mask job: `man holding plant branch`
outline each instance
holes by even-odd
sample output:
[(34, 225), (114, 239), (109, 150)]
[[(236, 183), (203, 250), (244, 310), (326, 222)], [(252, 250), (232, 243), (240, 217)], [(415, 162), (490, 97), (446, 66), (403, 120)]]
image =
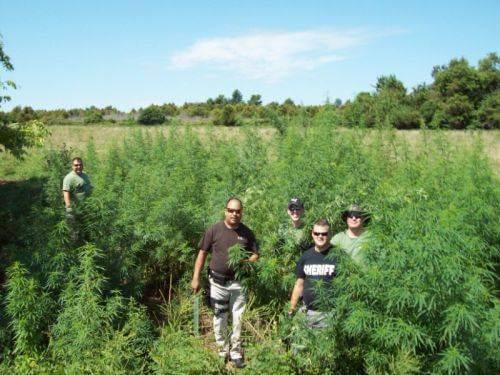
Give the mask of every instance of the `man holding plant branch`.
[[(210, 227), (205, 233), (199, 244), (199, 252), (195, 263), (191, 287), (196, 294), (200, 289), (200, 275), (207, 257), (211, 252), (211, 259), (209, 267), (209, 275), (211, 303), (214, 310), (214, 331), (216, 343), (219, 348), (219, 355), (225, 359), (229, 357), (234, 366), (238, 368), (245, 367), (241, 351), (241, 319), (246, 303), (246, 298), (244, 290), (240, 282), (235, 277), (235, 270), (229, 265), (229, 249), (235, 246), (241, 246), (250, 256), (242, 261), (247, 262), (256, 262), (258, 258), (258, 247), (253, 232), (241, 222), (243, 211), (243, 204), (238, 198), (232, 197), (226, 203), (224, 219)], [(230, 341), (227, 328), (229, 311), (232, 313), (232, 332)]]

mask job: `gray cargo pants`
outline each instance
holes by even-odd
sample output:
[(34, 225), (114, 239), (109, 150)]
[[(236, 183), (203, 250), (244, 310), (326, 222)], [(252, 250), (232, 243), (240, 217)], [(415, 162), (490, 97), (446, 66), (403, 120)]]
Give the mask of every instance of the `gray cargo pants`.
[[(214, 313), (214, 318), (213, 318), (215, 339), (216, 343), (219, 348), (221, 356), (227, 356), (229, 353), (230, 359), (235, 359), (242, 358), (241, 349), (241, 333), (242, 323), (241, 319), (246, 305), (246, 299), (242, 285), (237, 281), (228, 281), (223, 286), (215, 283), (212, 277), (209, 277), (210, 287), (210, 296)], [(232, 314), (232, 333), (229, 338), (228, 325), (228, 316), (230, 311)]]

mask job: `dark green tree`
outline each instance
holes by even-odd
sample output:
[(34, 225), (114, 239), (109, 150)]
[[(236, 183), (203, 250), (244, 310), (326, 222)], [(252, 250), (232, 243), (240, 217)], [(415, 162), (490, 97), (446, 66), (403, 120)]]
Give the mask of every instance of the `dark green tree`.
[(481, 104), (477, 112), (478, 127), (486, 129), (500, 129), (500, 88), (484, 99)]
[(231, 104), (237, 104), (242, 102), (243, 101), (243, 97), (241, 92), (237, 89), (233, 91), (231, 99)]
[(403, 99), (406, 95), (406, 89), (401, 81), (397, 79), (395, 75), (391, 75), (387, 76), (382, 76), (378, 78), (375, 86), (377, 94), (390, 93), (394, 96), (398, 98)]
[(480, 60), (478, 64), (478, 71), (482, 82), (483, 94), (486, 95), (496, 90), (500, 89), (500, 55), (499, 57), (496, 52), (488, 54), (485, 58)]
[(213, 100), (214, 104), (219, 105), (223, 105), (228, 103), (228, 99), (222, 94), (220, 94)]
[(448, 65), (434, 67), (432, 74), (434, 80), (433, 87), (444, 101), (456, 95), (464, 95), (473, 105), (477, 105), (481, 100), (483, 96), (481, 78), (478, 72), (472, 67), (471, 67), (466, 59), (463, 58), (459, 59), (452, 59)]
[(87, 124), (93, 124), (100, 123), (104, 121), (104, 118), (102, 112), (96, 108), (92, 108), (92, 109), (86, 111), (84, 119), (84, 123)]
[(140, 112), (138, 120), (139, 123), (145, 125), (152, 125), (161, 124), (165, 122), (166, 118), (162, 110), (159, 106), (155, 105), (151, 105)]
[(248, 104), (251, 105), (255, 105), (259, 106), (262, 105), (262, 100), (261, 95), (257, 94), (253, 94), (248, 101)]

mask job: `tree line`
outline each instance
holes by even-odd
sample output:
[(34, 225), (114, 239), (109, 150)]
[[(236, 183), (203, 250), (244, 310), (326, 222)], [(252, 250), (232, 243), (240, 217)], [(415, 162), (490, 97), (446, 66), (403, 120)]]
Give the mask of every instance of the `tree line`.
[(153, 104), (145, 108), (133, 109), (124, 113), (113, 106), (49, 110), (36, 110), (29, 106), (18, 106), (7, 112), (0, 112), (0, 123), (4, 125), (11, 123), (26, 123), (37, 119), (47, 125), (56, 124), (89, 124), (112, 123), (128, 125), (142, 124), (151, 125), (175, 122), (198, 122), (204, 124), (235, 126), (244, 124), (273, 126), (281, 130), (292, 119), (301, 119), (327, 121), (333, 125), (352, 128), (359, 127), (392, 127), (398, 129), (438, 128), (451, 129), (500, 129), (500, 123), (500, 57), (495, 53), (490, 53), (473, 66), (464, 58), (452, 59), (448, 64), (435, 66), (432, 71), (433, 82), (429, 84), (422, 83), (409, 91), (395, 75), (379, 76), (374, 86), (374, 90), (361, 92), (353, 99), (343, 103), (341, 99), (337, 99), (332, 102), (328, 99), (324, 105), (300, 105), (289, 98), (281, 103), (277, 102), (264, 103), (261, 94), (252, 94), (246, 100), (238, 88), (228, 97), (222, 94), (202, 102), (195, 102), (178, 105), (173, 103)]

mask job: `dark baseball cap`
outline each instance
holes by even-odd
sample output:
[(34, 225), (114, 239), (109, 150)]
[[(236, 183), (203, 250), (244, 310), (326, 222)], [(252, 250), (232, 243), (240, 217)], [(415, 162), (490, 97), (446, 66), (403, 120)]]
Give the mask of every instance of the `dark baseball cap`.
[(299, 198), (295, 197), (293, 198), (291, 198), (288, 204), (288, 209), (293, 209), (291, 208), (300, 209), (304, 209), (304, 206), (302, 202)]

